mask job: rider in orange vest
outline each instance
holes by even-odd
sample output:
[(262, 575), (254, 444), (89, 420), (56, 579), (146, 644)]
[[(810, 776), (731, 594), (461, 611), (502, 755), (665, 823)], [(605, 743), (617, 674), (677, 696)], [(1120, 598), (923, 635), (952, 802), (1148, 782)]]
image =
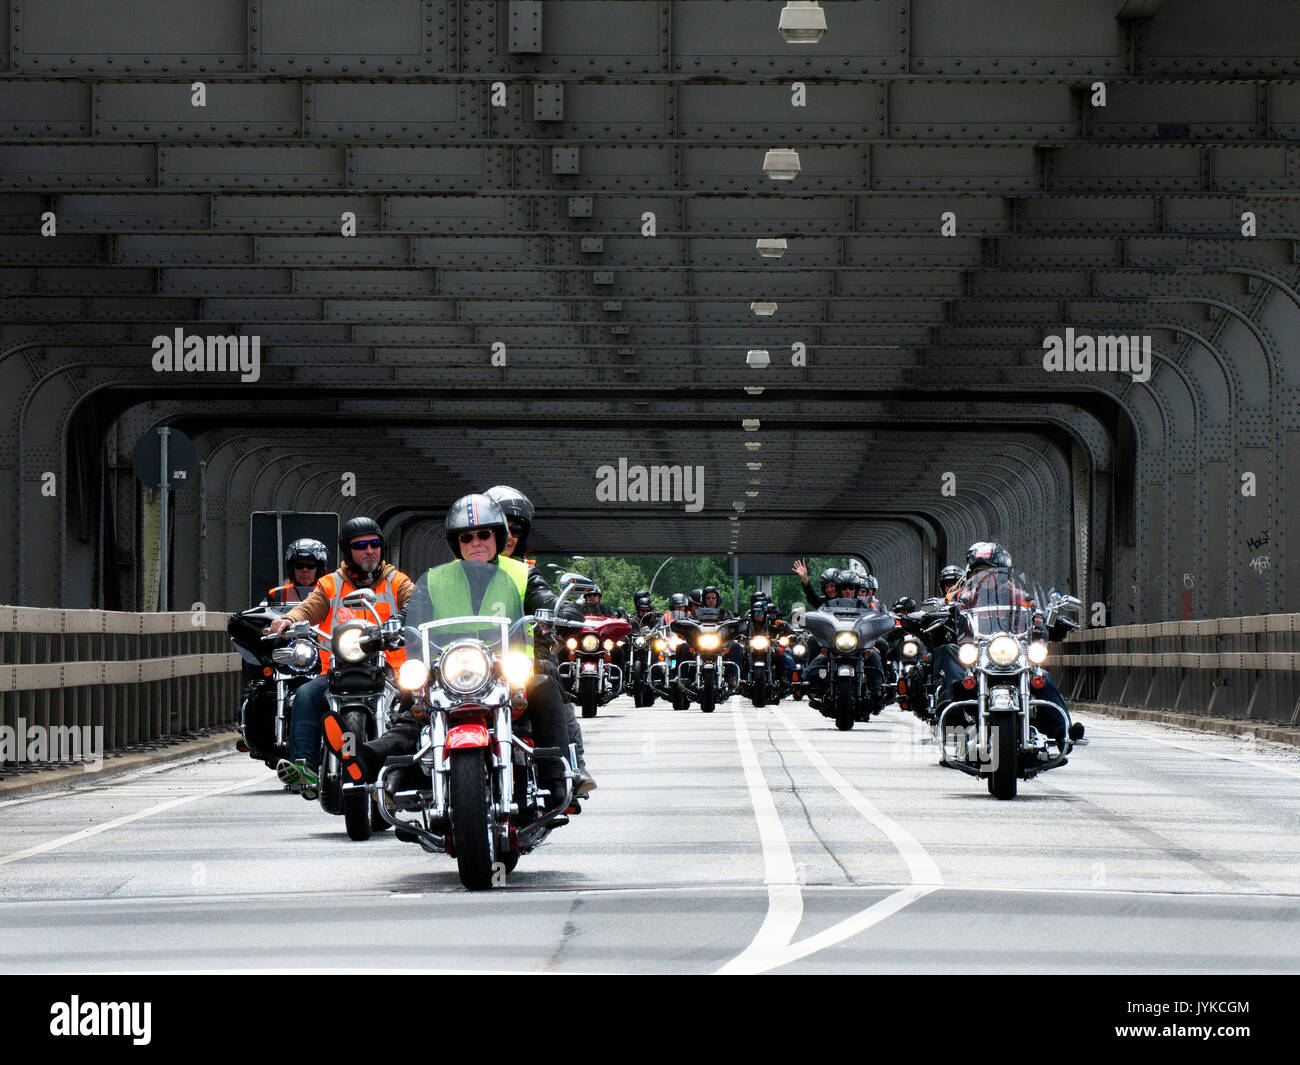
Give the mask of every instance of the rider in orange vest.
[[(341, 604), (344, 597), (356, 589), (367, 588), (375, 593), (375, 612), (385, 621), (404, 610), (414, 590), (410, 578), (382, 559), (383, 537), (379, 526), (370, 518), (354, 518), (342, 526), (339, 543), (342, 564), (338, 570), (321, 578), (305, 600), (271, 625), (270, 632), (280, 634), (299, 621), (306, 620), (329, 634), (335, 624), (358, 618), (370, 618), (369, 612), (358, 612)], [(295, 695), (290, 736), (290, 756), (276, 768), (281, 780), (313, 799), (316, 791), (322, 717), (327, 707), (326, 691), (329, 656), (322, 652), (322, 675), (302, 686)], [(385, 652), (395, 670), (405, 658), (405, 651)]]

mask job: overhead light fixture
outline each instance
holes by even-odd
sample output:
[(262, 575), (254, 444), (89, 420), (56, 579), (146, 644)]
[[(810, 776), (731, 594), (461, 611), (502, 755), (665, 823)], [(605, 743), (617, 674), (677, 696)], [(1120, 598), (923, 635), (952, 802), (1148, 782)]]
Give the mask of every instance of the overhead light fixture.
[(773, 301), (753, 301), (750, 305), (751, 311), (757, 316), (762, 317), (766, 317), (774, 315), (778, 308), (778, 303)]
[(789, 0), (781, 11), (779, 22), (779, 32), (787, 44), (817, 44), (826, 32), (827, 24), (825, 13), (816, 0)]
[(786, 252), (788, 246), (786, 238), (757, 238), (756, 247), (762, 257), (780, 259)]
[(761, 461), (750, 461), (746, 463), (747, 468), (752, 471), (756, 471), (761, 469), (763, 465)]
[(756, 498), (759, 494), (759, 492), (755, 490), (746, 490), (745, 493), (748, 498)]
[(760, 441), (753, 441), (744, 443), (745, 448), (750, 451), (758, 451), (762, 445)]
[(776, 181), (793, 181), (802, 168), (797, 150), (788, 148), (769, 149), (764, 157), (763, 170), (767, 177)]
[(761, 485), (761, 478), (751, 478), (748, 482), (752, 485)]
[(763, 386), (746, 386), (744, 390), (751, 395), (761, 395), (765, 390)]
[(737, 500), (733, 502), (733, 508), (738, 512), (744, 513), (743, 512), (746, 506), (745, 501)]
[(756, 418), (750, 419), (742, 419), (742, 426), (745, 431), (757, 431), (760, 427), (760, 421)]
[(746, 360), (747, 365), (757, 368), (762, 368), (767, 367), (770, 363), (770, 352), (764, 349), (751, 349), (747, 351)]

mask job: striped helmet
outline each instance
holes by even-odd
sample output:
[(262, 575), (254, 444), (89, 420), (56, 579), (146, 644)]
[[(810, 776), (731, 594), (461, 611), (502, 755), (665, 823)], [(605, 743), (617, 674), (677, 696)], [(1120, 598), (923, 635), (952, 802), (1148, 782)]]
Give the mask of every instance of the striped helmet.
[(509, 535), (506, 517), (496, 502), (482, 494), (469, 494), (455, 501), (448, 510), (444, 523), (447, 544), (456, 558), (462, 558), (459, 534), (471, 530), (485, 528), (491, 529), (495, 535), (497, 554), (506, 546)]

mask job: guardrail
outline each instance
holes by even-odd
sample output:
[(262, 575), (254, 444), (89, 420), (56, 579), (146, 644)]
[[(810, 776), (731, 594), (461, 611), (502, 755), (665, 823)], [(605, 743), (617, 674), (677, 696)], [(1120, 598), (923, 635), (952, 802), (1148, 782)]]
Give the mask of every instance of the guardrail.
[(1300, 718), (1300, 613), (1120, 626), (1077, 631), (1051, 649), (1050, 665), (1066, 700), (1153, 709), (1295, 726)]
[(0, 606), (0, 774), (43, 769), (131, 748), (170, 742), (235, 723), (241, 682), (240, 659), (231, 649), (224, 612), (137, 613)]

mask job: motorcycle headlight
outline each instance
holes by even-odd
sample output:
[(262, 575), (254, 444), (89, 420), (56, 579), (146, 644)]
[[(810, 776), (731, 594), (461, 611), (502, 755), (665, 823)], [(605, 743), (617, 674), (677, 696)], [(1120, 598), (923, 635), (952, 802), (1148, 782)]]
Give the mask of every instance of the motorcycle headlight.
[(299, 640), (294, 642), (292, 649), (293, 658), (292, 663), (296, 668), (304, 669), (311, 665), (316, 656), (316, 648), (312, 642), (305, 640)]
[(653, 643), (653, 646), (656, 651), (661, 651), (665, 649), (666, 643), (664, 639), (660, 638), (656, 638)]
[(574, 650), (578, 647), (578, 642), (576, 638), (571, 637), (566, 640), (565, 646), (570, 650)]
[(1018, 660), (1021, 650), (1019, 642), (1010, 636), (1003, 635), (995, 638), (989, 645), (989, 655), (992, 661), (999, 666), (1007, 667), (1013, 664)]
[(920, 645), (914, 640), (905, 640), (902, 645), (901, 651), (903, 656), (909, 658), (915, 658), (919, 656), (920, 652)]
[(1030, 644), (1027, 654), (1030, 662), (1037, 666), (1045, 662), (1048, 656), (1048, 645), (1044, 642), (1039, 641)]
[(526, 653), (515, 651), (507, 654), (503, 662), (503, 672), (510, 686), (516, 688), (523, 688), (533, 673), (533, 661)]
[(684, 638), (675, 634), (670, 638), (669, 645), (672, 650), (676, 650), (684, 642)]
[(427, 682), (429, 672), (423, 661), (416, 659), (409, 659), (399, 667), (397, 679), (399, 687), (406, 692), (415, 691), (424, 687)]
[(490, 673), (490, 661), (484, 650), (475, 646), (461, 646), (451, 648), (444, 652), (439, 662), (439, 672), (444, 685), (457, 694), (469, 694), (482, 688), (487, 681)]
[(614, 641), (608, 639), (603, 642), (603, 646), (606, 651), (611, 651), (614, 647)]
[(357, 662), (362, 660), (365, 656), (360, 646), (362, 635), (362, 629), (348, 629), (339, 634), (335, 641), (335, 650), (338, 656), (348, 662)]
[(964, 666), (969, 667), (974, 666), (978, 660), (979, 653), (977, 644), (967, 642), (960, 645), (958, 653), (959, 662)]
[(581, 650), (588, 652), (593, 652), (599, 649), (600, 645), (600, 640), (598, 636), (589, 633), (584, 635), (581, 639)]
[(758, 635), (751, 639), (750, 644), (753, 649), (759, 651), (763, 651), (767, 650), (770, 644), (770, 640), (766, 636)]
[(795, 657), (803, 657), (806, 653), (806, 648), (804, 644), (801, 643), (793, 645), (792, 652)]
[(782, 636), (779, 640), (780, 646), (785, 647), (789, 645), (790, 641), (790, 636)]
[(856, 650), (859, 645), (859, 637), (855, 632), (841, 632), (836, 634), (834, 641), (836, 649), (845, 652)]
[(638, 648), (644, 647), (647, 641), (641, 636), (634, 637), (634, 646)]
[(714, 633), (704, 633), (699, 636), (698, 643), (700, 649), (710, 651), (718, 649), (721, 643), (720, 637)]

